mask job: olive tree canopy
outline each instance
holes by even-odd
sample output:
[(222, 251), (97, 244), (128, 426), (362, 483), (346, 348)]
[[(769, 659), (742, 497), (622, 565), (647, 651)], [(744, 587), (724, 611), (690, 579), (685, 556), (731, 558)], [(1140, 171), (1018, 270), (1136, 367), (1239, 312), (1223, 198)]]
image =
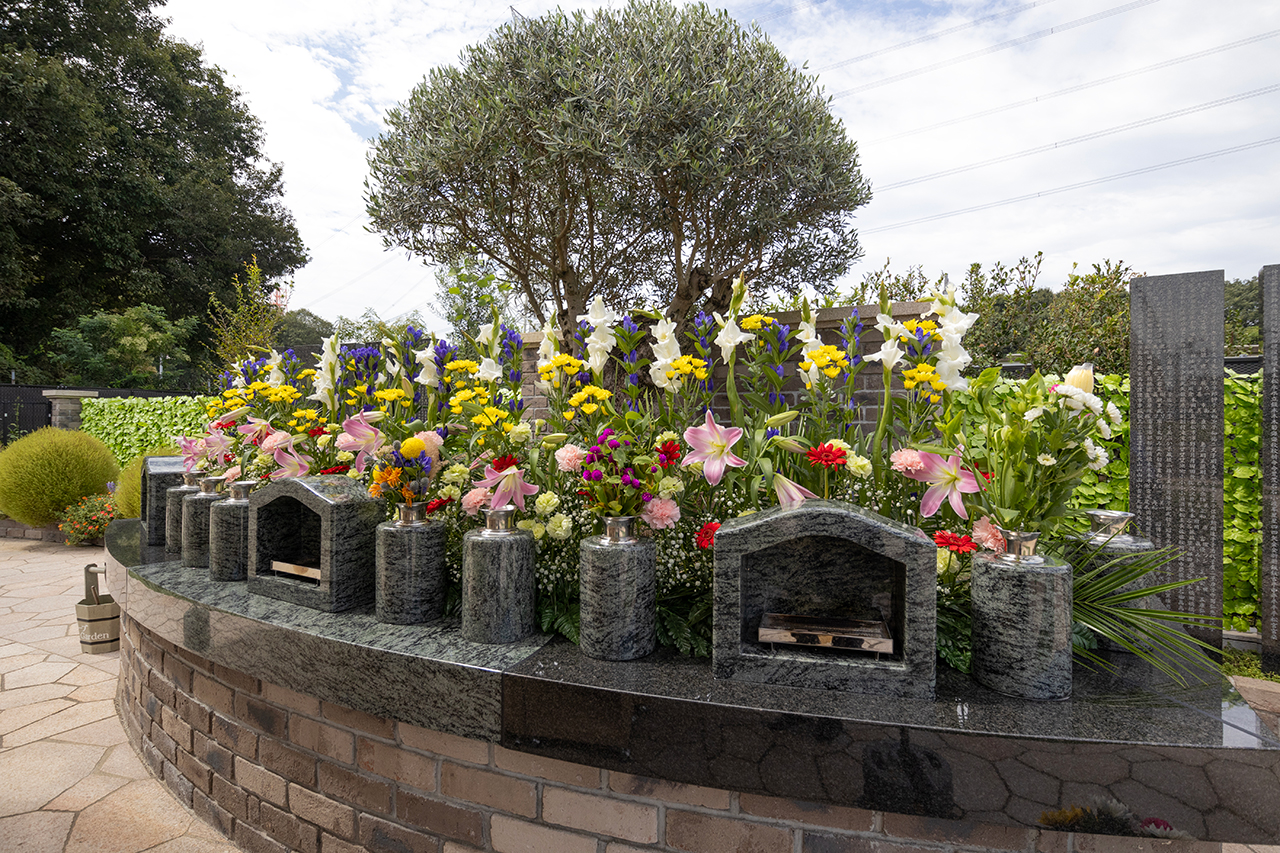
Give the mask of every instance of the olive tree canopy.
[(794, 67), (756, 28), (744, 30), (726, 14), (701, 5), (677, 7), (663, 0), (635, 0), (624, 8), (514, 20), (463, 53), (460, 65), (434, 69), (388, 117), (389, 130), (373, 143), (367, 192), (369, 215), (386, 242), (450, 265), (473, 253), (488, 259), (516, 286), (540, 321), (548, 304), (566, 326), (599, 294), (615, 306), (642, 300), (656, 301), (671, 319), (684, 320), (699, 306), (717, 310), (727, 305), (732, 278), (743, 273), (756, 287), (794, 292), (804, 283), (823, 291), (861, 255), (851, 213), (870, 199), (870, 188), (859, 171), (857, 152), (811, 77)]

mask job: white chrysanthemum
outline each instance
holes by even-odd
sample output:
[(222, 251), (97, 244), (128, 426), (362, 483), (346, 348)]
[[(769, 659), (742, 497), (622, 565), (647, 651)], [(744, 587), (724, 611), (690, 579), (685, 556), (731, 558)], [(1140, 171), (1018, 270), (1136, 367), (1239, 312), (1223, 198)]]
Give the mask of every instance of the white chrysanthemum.
[(1037, 406), (1027, 411), (1024, 415), (1024, 419), (1028, 422), (1033, 422), (1043, 414), (1044, 408)]
[(658, 486), (658, 493), (660, 498), (670, 499), (684, 490), (684, 482), (677, 477), (665, 476), (660, 479)]
[(561, 540), (567, 539), (573, 532), (573, 525), (569, 517), (563, 514), (559, 513), (554, 515), (547, 521), (546, 528), (546, 533), (554, 539)]
[(470, 470), (464, 465), (456, 463), (445, 470), (442, 476), (443, 481), (448, 484), (455, 485), (460, 485), (468, 481), (470, 477)]
[(560, 506), (561, 500), (554, 492), (545, 491), (535, 499), (535, 509), (538, 515), (546, 516), (552, 513)]
[(861, 478), (866, 478), (871, 476), (873, 472), (872, 463), (866, 458), (856, 454), (847, 455), (846, 464), (847, 470), (854, 476)]
[(523, 421), (513, 426), (508, 435), (509, 440), (517, 444), (523, 444), (528, 442), (532, 436), (532, 426), (527, 422)]
[(1122, 421), (1122, 415), (1118, 407), (1113, 403), (1108, 402), (1106, 406), (1106, 415), (1112, 425), (1119, 425)]
[(1110, 460), (1108, 455), (1105, 449), (1096, 445), (1089, 439), (1085, 439), (1084, 446), (1086, 455), (1089, 460), (1087, 467), (1092, 470), (1096, 471), (1101, 470), (1106, 467)]
[(1057, 464), (1057, 459), (1050, 455), (1042, 453), (1037, 456), (1037, 462), (1042, 465), (1047, 466), (1051, 466)]
[(1113, 432), (1109, 423), (1105, 420), (1100, 419), (1098, 422), (1098, 426), (1099, 434), (1105, 439), (1111, 439), (1113, 436)]

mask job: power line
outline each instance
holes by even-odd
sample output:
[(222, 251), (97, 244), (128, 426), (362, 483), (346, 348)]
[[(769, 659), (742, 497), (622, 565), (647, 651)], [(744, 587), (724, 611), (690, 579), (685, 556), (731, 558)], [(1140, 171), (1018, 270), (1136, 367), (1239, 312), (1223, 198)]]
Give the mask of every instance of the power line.
[(760, 18), (751, 19), (757, 24), (780, 18), (785, 17), (801, 9), (812, 7), (819, 4), (810, 0), (810, 2), (804, 2), (796, 3), (784, 9)]
[(396, 259), (396, 255), (392, 255), (378, 265), (363, 272), (354, 278), (342, 284), (330, 291), (317, 298), (310, 300), (305, 307), (309, 309), (328, 298), (336, 294), (347, 287), (386, 266)]
[(1221, 106), (1234, 103), (1280, 90), (1280, 84), (1274, 84), (1266, 87), (1135, 121), (1025, 150), (889, 184), (876, 188), (876, 192), (883, 192), (969, 171), (980, 168), (1096, 139)]
[(1244, 39), (1128, 71), (1076, 85), (1046, 94), (996, 107), (869, 141), (861, 144), (865, 146), (873, 145), (906, 137), (980, 118), (1114, 82), (1141, 74), (1162, 69), (1275, 37), (1280, 35), (1279, 29)]
[(1045, 5), (1057, 0), (1038, 0), (1012, 8), (1005, 12), (974, 19), (962, 24), (943, 30), (936, 31), (908, 41), (815, 69), (818, 72), (836, 69), (940, 38), (993, 21), (1013, 16), (1035, 7)]
[(1280, 142), (1280, 136), (1258, 141), (1117, 174), (1002, 200), (869, 229), (860, 232), (864, 234), (876, 233), (948, 218), (1047, 196), (1174, 167), (1227, 155)]
[(883, 78), (831, 95), (830, 99), (840, 98), (911, 78), (1030, 42), (1114, 16), (1138, 8), (1160, 2), (1160, 0), (1136, 0), (1130, 3), (1014, 39), (893, 76)]

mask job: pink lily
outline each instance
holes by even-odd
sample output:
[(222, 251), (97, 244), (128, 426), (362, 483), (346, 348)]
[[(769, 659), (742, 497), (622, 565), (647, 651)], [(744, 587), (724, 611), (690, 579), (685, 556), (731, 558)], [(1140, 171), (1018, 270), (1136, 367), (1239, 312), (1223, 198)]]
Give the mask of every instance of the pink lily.
[(357, 472), (362, 473), (369, 459), (377, 453), (384, 440), (383, 434), (367, 420), (367, 413), (363, 413), (343, 421), (343, 432), (337, 436), (335, 443), (339, 450), (357, 453), (353, 466)]
[(280, 468), (270, 474), (270, 479), (295, 478), (306, 476), (313, 461), (311, 457), (299, 454), (291, 448), (287, 449), (282, 448), (275, 451), (274, 458)]
[(802, 504), (808, 498), (820, 498), (816, 494), (806, 489), (783, 475), (775, 473), (773, 479), (773, 483), (780, 505), (784, 507)]
[(205, 452), (208, 458), (217, 464), (221, 463), (223, 456), (232, 448), (232, 442), (230, 438), (221, 432), (214, 432), (204, 437)]
[(733, 454), (729, 449), (742, 437), (743, 429), (735, 427), (722, 427), (715, 422), (712, 414), (708, 409), (705, 426), (687, 428), (683, 435), (686, 442), (691, 446), (692, 450), (681, 463), (683, 467), (698, 462), (703, 462), (703, 475), (710, 485), (715, 486), (719, 484), (727, 466), (744, 467), (747, 462)]
[(514, 466), (499, 472), (487, 463), (485, 471), (485, 478), (477, 481), (476, 486), (494, 489), (490, 502), (492, 508), (501, 508), (513, 502), (521, 511), (525, 509), (524, 497), (533, 495), (539, 491), (539, 486), (524, 483), (522, 470)]
[(176, 441), (184, 460), (184, 469), (188, 472), (192, 471), (199, 459), (205, 455), (205, 446), (203, 437), (195, 438), (184, 436), (176, 436)]
[(928, 518), (937, 512), (944, 500), (949, 500), (952, 507), (961, 518), (968, 519), (961, 493), (975, 493), (981, 490), (973, 473), (962, 469), (959, 457), (953, 456), (945, 458), (933, 453), (919, 452), (921, 466), (918, 470), (904, 473), (908, 478), (930, 484), (921, 503), (921, 515)]
[(237, 427), (236, 430), (243, 435), (252, 443), (256, 444), (272, 432), (272, 428), (269, 421), (251, 416), (247, 418), (246, 423)]

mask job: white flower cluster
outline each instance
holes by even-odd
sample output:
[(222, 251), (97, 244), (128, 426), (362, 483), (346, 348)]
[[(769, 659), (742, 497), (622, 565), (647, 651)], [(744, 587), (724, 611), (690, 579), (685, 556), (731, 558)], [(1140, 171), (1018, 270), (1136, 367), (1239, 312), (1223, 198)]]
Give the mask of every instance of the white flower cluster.
[(667, 375), (676, 359), (680, 358), (681, 353), (675, 333), (676, 323), (665, 318), (660, 320), (650, 329), (657, 342), (652, 345), (654, 360), (649, 369), (650, 377), (656, 387), (665, 390), (674, 385), (678, 385), (679, 381)]
[(593, 373), (600, 374), (607, 363), (609, 355), (617, 341), (616, 335), (611, 327), (619, 321), (618, 315), (606, 306), (601, 297), (597, 296), (588, 314), (578, 315), (578, 322), (587, 321), (594, 329), (586, 341), (588, 354), (587, 363)]
[[(1094, 444), (1091, 439), (1085, 438), (1083, 445), (1086, 455), (1089, 461), (1087, 467), (1092, 470), (1097, 471), (1101, 470), (1106, 467), (1110, 460), (1108, 455), (1105, 449)], [(1100, 426), (1105, 424), (1100, 422)]]

